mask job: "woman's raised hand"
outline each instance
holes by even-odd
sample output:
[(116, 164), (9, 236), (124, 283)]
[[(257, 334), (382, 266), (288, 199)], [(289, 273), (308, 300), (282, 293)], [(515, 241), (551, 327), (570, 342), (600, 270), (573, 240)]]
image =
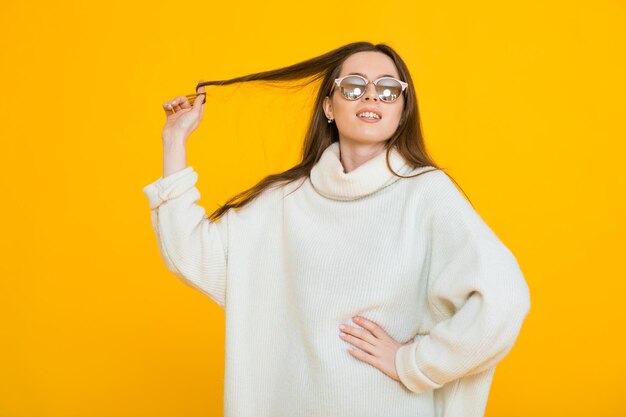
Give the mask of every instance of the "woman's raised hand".
[[(203, 117), (204, 105), (204, 94), (196, 97), (192, 106), (186, 96), (178, 96), (164, 103), (163, 106), (166, 117), (166, 122), (162, 131), (162, 140), (165, 142), (178, 139), (186, 141), (189, 136), (199, 125)], [(197, 91), (198, 94), (205, 92), (205, 87), (201, 86)], [(200, 83), (204, 80), (199, 80)]]

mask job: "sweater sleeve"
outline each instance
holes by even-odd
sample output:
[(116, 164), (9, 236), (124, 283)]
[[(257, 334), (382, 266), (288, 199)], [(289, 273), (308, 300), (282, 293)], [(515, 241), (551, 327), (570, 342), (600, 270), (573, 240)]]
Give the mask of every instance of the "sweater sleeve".
[(430, 332), (416, 337), (414, 343), (401, 346), (396, 353), (396, 369), (401, 382), (410, 390), (417, 393), (439, 388), (448, 382), (469, 375), (479, 373), (495, 366), (512, 348), (530, 308), (530, 297), (529, 290), (516, 258), (487, 225), (443, 171), (433, 172), (433, 186), (430, 200), (432, 204), (428, 222), (430, 229), (430, 255), (428, 281), (428, 302), (436, 318)]
[(182, 170), (157, 180), (143, 188), (143, 192), (147, 196), (151, 211), (151, 223), (156, 236), (161, 257), (169, 270), (186, 284), (208, 296), (222, 308), (225, 308), (225, 298), (228, 234), (227, 230), (228, 212), (217, 222), (211, 221), (207, 216), (204, 208), (196, 204), (201, 195), (195, 185), (199, 175), (189, 166)]

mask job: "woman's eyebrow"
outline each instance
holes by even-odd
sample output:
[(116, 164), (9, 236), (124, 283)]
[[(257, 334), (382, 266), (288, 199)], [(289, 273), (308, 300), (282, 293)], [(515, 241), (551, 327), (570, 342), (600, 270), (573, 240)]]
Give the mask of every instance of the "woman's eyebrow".
[[(365, 74), (354, 72), (347, 74), (350, 75), (359, 75), (365, 78), (367, 78), (367, 76)], [(394, 76), (389, 74), (382, 74), (384, 75), (380, 75), (376, 78), (388, 77), (390, 77), (394, 78)]]

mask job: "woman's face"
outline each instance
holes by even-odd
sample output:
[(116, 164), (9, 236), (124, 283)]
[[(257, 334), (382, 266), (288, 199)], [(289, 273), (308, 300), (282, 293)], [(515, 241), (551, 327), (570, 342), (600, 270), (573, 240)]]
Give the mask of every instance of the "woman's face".
[[(342, 143), (350, 142), (354, 144), (372, 144), (383, 143), (389, 139), (396, 130), (402, 115), (404, 100), (404, 94), (400, 94), (399, 98), (393, 102), (384, 102), (377, 96), (374, 84), (368, 84), (365, 94), (357, 100), (352, 101), (345, 99), (336, 84), (330, 97), (324, 99), (324, 111), (328, 119), (333, 119), (336, 124)], [(359, 73), (371, 82), (383, 76), (390, 76), (400, 80), (397, 69), (391, 58), (381, 52), (370, 51), (356, 53), (350, 56), (344, 61), (339, 78), (352, 73)], [(357, 115), (368, 109), (378, 112), (382, 117), (378, 120), (366, 120)]]

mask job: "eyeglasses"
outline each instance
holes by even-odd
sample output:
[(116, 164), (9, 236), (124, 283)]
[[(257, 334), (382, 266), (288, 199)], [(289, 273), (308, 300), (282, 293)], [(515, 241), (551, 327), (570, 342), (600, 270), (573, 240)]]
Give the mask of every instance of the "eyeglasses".
[(333, 93), (335, 85), (339, 87), (342, 94), (347, 100), (357, 100), (365, 94), (367, 87), (370, 83), (374, 84), (376, 92), (381, 101), (386, 102), (394, 102), (408, 86), (408, 83), (396, 79), (391, 77), (382, 77), (374, 81), (370, 81), (361, 76), (355, 75), (348, 75), (343, 77), (335, 79), (333, 86), (330, 91), (329, 96)]

